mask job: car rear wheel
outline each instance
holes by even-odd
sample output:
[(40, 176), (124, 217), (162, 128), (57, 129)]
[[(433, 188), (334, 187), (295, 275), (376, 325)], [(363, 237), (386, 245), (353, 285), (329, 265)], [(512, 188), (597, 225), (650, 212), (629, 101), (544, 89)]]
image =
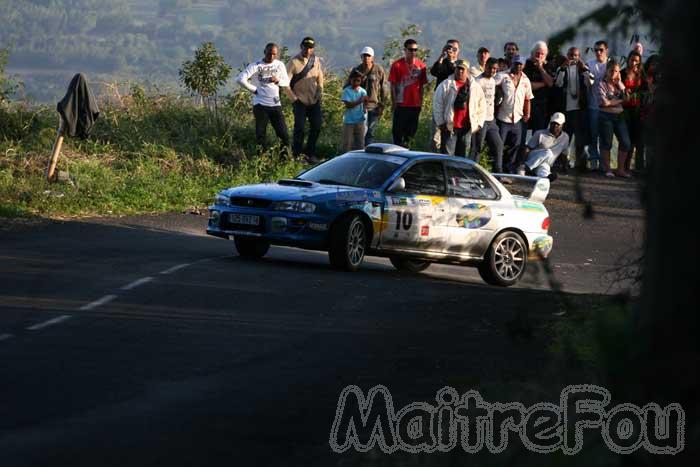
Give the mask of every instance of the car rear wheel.
[(338, 222), (333, 228), (331, 232), (330, 238), (329, 259), (332, 266), (338, 269), (349, 271), (356, 271), (363, 262), (368, 241), (367, 236), (367, 227), (359, 215), (349, 215)]
[(423, 261), (397, 257), (389, 257), (392, 264), (397, 270), (402, 271), (417, 273), (423, 271), (429, 267), (431, 263), (428, 261)]
[(485, 282), (492, 285), (505, 286), (511, 286), (517, 283), (524, 273), (527, 262), (527, 249), (525, 241), (517, 233), (508, 231), (499, 234), (492, 243), (483, 261), (478, 268), (479, 274)]
[(256, 259), (265, 256), (269, 249), (270, 245), (268, 241), (262, 239), (237, 236), (234, 236), (234, 242), (239, 255), (244, 258)]

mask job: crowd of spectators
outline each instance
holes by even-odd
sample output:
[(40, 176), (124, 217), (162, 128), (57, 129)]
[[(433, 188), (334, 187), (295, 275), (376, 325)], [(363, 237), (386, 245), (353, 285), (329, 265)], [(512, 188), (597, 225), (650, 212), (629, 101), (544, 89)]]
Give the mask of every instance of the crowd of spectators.
[[(636, 43), (620, 62), (610, 58), (608, 44), (601, 39), (591, 48), (595, 58), (585, 61), (578, 46), (569, 48), (564, 56), (551, 55), (546, 42), (538, 41), (530, 48), (528, 57), (522, 55), (516, 42), (506, 42), (502, 57), (494, 57), (488, 48), (481, 46), (475, 51), (476, 61), (473, 66), (461, 56), (460, 40), (449, 39), (430, 68), (418, 58), (419, 44), (412, 38), (403, 43), (403, 57), (392, 63), (388, 72), (374, 60), (374, 49), (368, 45), (360, 51), (361, 63), (352, 69), (341, 97), (345, 107), (341, 151), (360, 149), (374, 141), (376, 124), (386, 111), (390, 111), (393, 144), (409, 147), (414, 142), (430, 74), (435, 79), (429, 145), (432, 151), (470, 158), (478, 162), (485, 149), (491, 155), (493, 172), (525, 173), (555, 179), (555, 171), (566, 172), (573, 165), (578, 172), (595, 171), (607, 176), (629, 178), (633, 172), (645, 170), (650, 156), (644, 137), (659, 79), (659, 55), (651, 55), (644, 61), (642, 44)], [(314, 53), (315, 40), (305, 36), (300, 45), (300, 52), (285, 65), (277, 59), (280, 47), (273, 43), (266, 45), (264, 58), (247, 66), (237, 78), (238, 84), (252, 92), (258, 144), (264, 145), (267, 124), (271, 123), (283, 145), (290, 144), (281, 110), (280, 87), (290, 97), (294, 111), (293, 154), (317, 163), (316, 145), (322, 122), (323, 68)], [(617, 140), (617, 161), (610, 161), (613, 140)]]

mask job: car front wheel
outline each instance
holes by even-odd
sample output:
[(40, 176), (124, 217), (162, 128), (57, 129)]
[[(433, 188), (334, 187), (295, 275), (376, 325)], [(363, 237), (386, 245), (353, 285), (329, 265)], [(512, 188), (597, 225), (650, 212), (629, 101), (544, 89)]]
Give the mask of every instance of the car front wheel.
[(338, 222), (333, 228), (331, 232), (329, 255), (329, 259), (332, 266), (338, 269), (349, 271), (356, 271), (363, 262), (368, 241), (367, 227), (359, 215), (349, 215)]
[(268, 252), (270, 245), (268, 241), (257, 238), (253, 238), (237, 236), (234, 236), (234, 242), (239, 255), (244, 258), (255, 259), (263, 257)]
[(478, 268), (479, 274), (486, 283), (505, 287), (514, 285), (523, 276), (527, 262), (527, 249), (526, 244), (520, 235), (514, 232), (503, 232), (497, 236), (491, 245), (483, 261)]
[(429, 267), (431, 263), (428, 261), (422, 261), (403, 258), (397, 257), (389, 257), (390, 261), (395, 268), (400, 271), (404, 271), (408, 272), (417, 273), (423, 271)]

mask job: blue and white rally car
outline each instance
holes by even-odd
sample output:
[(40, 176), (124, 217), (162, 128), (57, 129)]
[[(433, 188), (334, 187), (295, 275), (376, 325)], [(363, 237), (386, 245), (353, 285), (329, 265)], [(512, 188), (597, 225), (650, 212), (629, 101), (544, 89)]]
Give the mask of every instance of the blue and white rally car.
[(494, 176), (473, 162), (462, 158), (412, 151), (391, 144), (371, 144), (363, 150), (350, 152), (313, 167), (294, 178), (271, 183), (235, 187), (220, 191), (210, 212), (207, 234), (233, 240), (242, 257), (257, 258), (264, 256), (272, 244), (328, 251), (331, 264), (338, 268), (353, 271), (358, 269), (367, 255), (388, 257), (397, 269), (415, 272), (425, 270), (432, 262), (475, 266), (488, 284), (507, 286), (515, 284), (523, 275), (528, 259), (547, 257), (554, 241), (548, 234), (550, 218), (543, 204), (549, 190), (549, 180), (530, 177), (507, 176), (533, 184), (529, 196), (513, 196)]

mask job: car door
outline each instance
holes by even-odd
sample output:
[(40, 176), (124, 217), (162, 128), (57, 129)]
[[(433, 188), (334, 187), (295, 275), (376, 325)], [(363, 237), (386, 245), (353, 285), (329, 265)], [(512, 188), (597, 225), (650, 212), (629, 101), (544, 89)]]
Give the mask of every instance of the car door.
[(449, 209), (446, 193), (446, 182), (443, 162), (439, 160), (431, 160), (416, 162), (400, 175), (405, 179), (405, 189), (386, 194), (386, 214), (383, 219), (384, 225), (382, 231), (381, 249), (390, 249), (441, 252), (445, 245), (445, 228), (449, 215)]
[(446, 229), (447, 239), (445, 253), (471, 257), (481, 257), (485, 253), (494, 234), (498, 222), (496, 218), (503, 215), (503, 211), (500, 207), (499, 202), (500, 195), (476, 166), (467, 162), (449, 161), (446, 165), (447, 180), (450, 214)]

